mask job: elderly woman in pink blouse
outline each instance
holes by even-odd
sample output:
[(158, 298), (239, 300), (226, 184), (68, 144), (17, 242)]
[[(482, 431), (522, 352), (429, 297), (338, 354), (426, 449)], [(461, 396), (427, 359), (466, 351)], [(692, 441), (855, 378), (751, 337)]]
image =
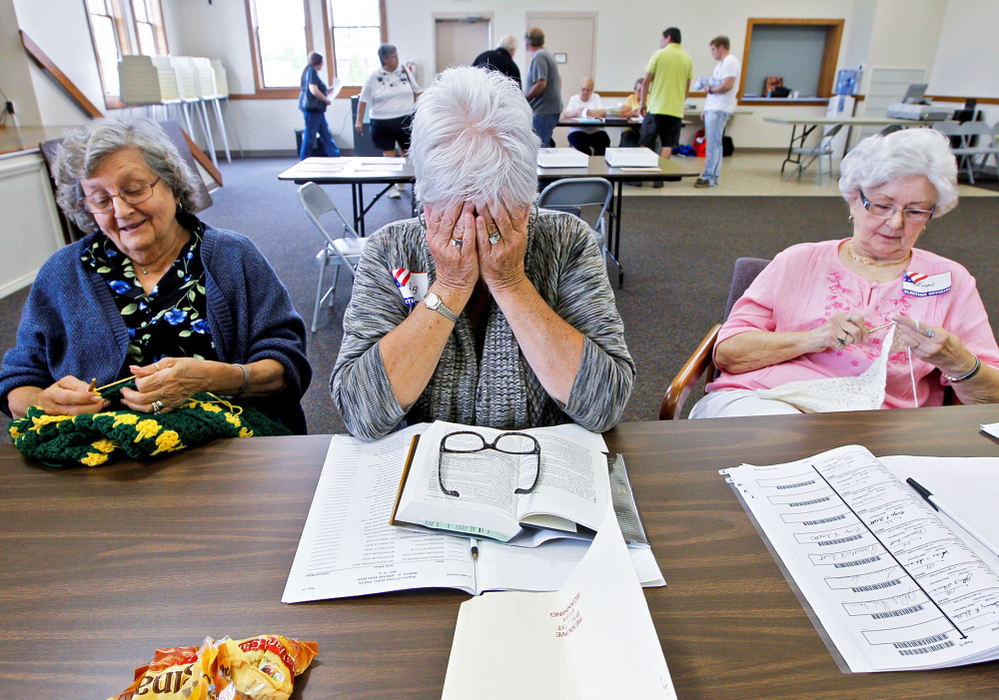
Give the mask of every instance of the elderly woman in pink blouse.
[(879, 357), (888, 328), (878, 328), (895, 321), (894, 343), (888, 358), (883, 408), (941, 405), (948, 384), (963, 403), (999, 402), (999, 350), (974, 279), (962, 265), (914, 246), (929, 223), (957, 206), (956, 164), (945, 136), (928, 129), (911, 129), (865, 139), (842, 160), (839, 187), (850, 208), (851, 238), (793, 245), (775, 257), (737, 302), (719, 334), (714, 359), (722, 373), (692, 410), (690, 418), (789, 413), (799, 412), (791, 403), (759, 397), (757, 390), (774, 388), (793, 381), (859, 375)]

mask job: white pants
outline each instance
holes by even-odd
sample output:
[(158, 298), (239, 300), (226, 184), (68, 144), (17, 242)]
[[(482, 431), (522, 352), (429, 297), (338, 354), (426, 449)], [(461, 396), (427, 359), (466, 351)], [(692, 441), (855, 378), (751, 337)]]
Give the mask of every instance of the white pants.
[(695, 404), (689, 415), (689, 419), (713, 418), (764, 415), (797, 414), (802, 412), (789, 404), (782, 401), (759, 398), (754, 390), (727, 389), (708, 393)]

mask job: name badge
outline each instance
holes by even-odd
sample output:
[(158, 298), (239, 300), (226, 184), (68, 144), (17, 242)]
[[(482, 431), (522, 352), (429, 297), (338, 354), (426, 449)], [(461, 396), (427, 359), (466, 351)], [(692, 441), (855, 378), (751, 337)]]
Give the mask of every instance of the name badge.
[(428, 276), (426, 272), (412, 272), (406, 268), (392, 269), (392, 275), (405, 304), (409, 307), (414, 307), (426, 296), (428, 288)]
[(950, 291), (952, 284), (950, 271), (934, 275), (929, 275), (922, 273), (907, 271), (903, 277), (903, 293), (910, 296), (923, 297), (943, 294)]

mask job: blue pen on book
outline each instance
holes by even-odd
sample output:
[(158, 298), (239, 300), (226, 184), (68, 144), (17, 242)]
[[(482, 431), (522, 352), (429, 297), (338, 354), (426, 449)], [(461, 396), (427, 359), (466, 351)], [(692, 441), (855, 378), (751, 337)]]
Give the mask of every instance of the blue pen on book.
[(945, 506), (926, 488), (910, 477), (905, 481), (915, 490), (936, 510), (945, 514), (994, 555), (999, 557), (999, 549), (990, 543), (970, 526), (962, 520), (949, 508)]

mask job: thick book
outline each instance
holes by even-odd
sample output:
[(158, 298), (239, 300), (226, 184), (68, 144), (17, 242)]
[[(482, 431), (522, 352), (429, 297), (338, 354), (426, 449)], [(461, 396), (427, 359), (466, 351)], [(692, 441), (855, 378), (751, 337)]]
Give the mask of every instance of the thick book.
[(589, 550), (561, 588), (549, 593), (493, 592), (460, 604), (442, 695), (443, 700), (470, 698), (485, 700), (505, 698), (676, 698), (670, 674), (644, 595), (632, 569), (625, 543), (612, 515), (608, 511)]
[(586, 154), (571, 148), (541, 148), (538, 153), (537, 160), (538, 165), (543, 168), (564, 168), (579, 167), (584, 168), (589, 166), (589, 158)]
[(659, 155), (650, 149), (643, 147), (633, 147), (631, 148), (607, 148), (605, 152), (605, 160), (608, 165), (612, 167), (659, 167)]
[(573, 424), (516, 431), (508, 431), (436, 421), (420, 435), (403, 471), (393, 523), (423, 526), (507, 543), (526, 528), (541, 528), (571, 533), (594, 532), (611, 500), (607, 458), (601, 437)]
[[(376, 441), (366, 442), (344, 435), (333, 436), (281, 600), (288, 603), (366, 595), (416, 588), (456, 588), (474, 595), (486, 590), (554, 590), (562, 586), (591, 543), (562, 538), (531, 547), (517, 547), (482, 539), (477, 544), (469, 538), (427, 530), (415, 531), (390, 525), (396, 492), (413, 436), (429, 429), (429, 424), (416, 424)], [(634, 568), (643, 586), (666, 585), (649, 545), (637, 544), (627, 547)]]
[[(994, 513), (999, 486), (999, 460), (993, 458), (877, 457), (861, 446), (849, 445), (794, 462), (769, 466), (744, 465), (723, 471), (766, 542), (842, 671), (860, 672), (932, 669), (998, 659), (999, 655), (999, 558), (966, 527), (992, 540), (999, 529)], [(944, 502), (954, 506), (961, 523), (938, 511), (905, 481), (911, 477)]]

